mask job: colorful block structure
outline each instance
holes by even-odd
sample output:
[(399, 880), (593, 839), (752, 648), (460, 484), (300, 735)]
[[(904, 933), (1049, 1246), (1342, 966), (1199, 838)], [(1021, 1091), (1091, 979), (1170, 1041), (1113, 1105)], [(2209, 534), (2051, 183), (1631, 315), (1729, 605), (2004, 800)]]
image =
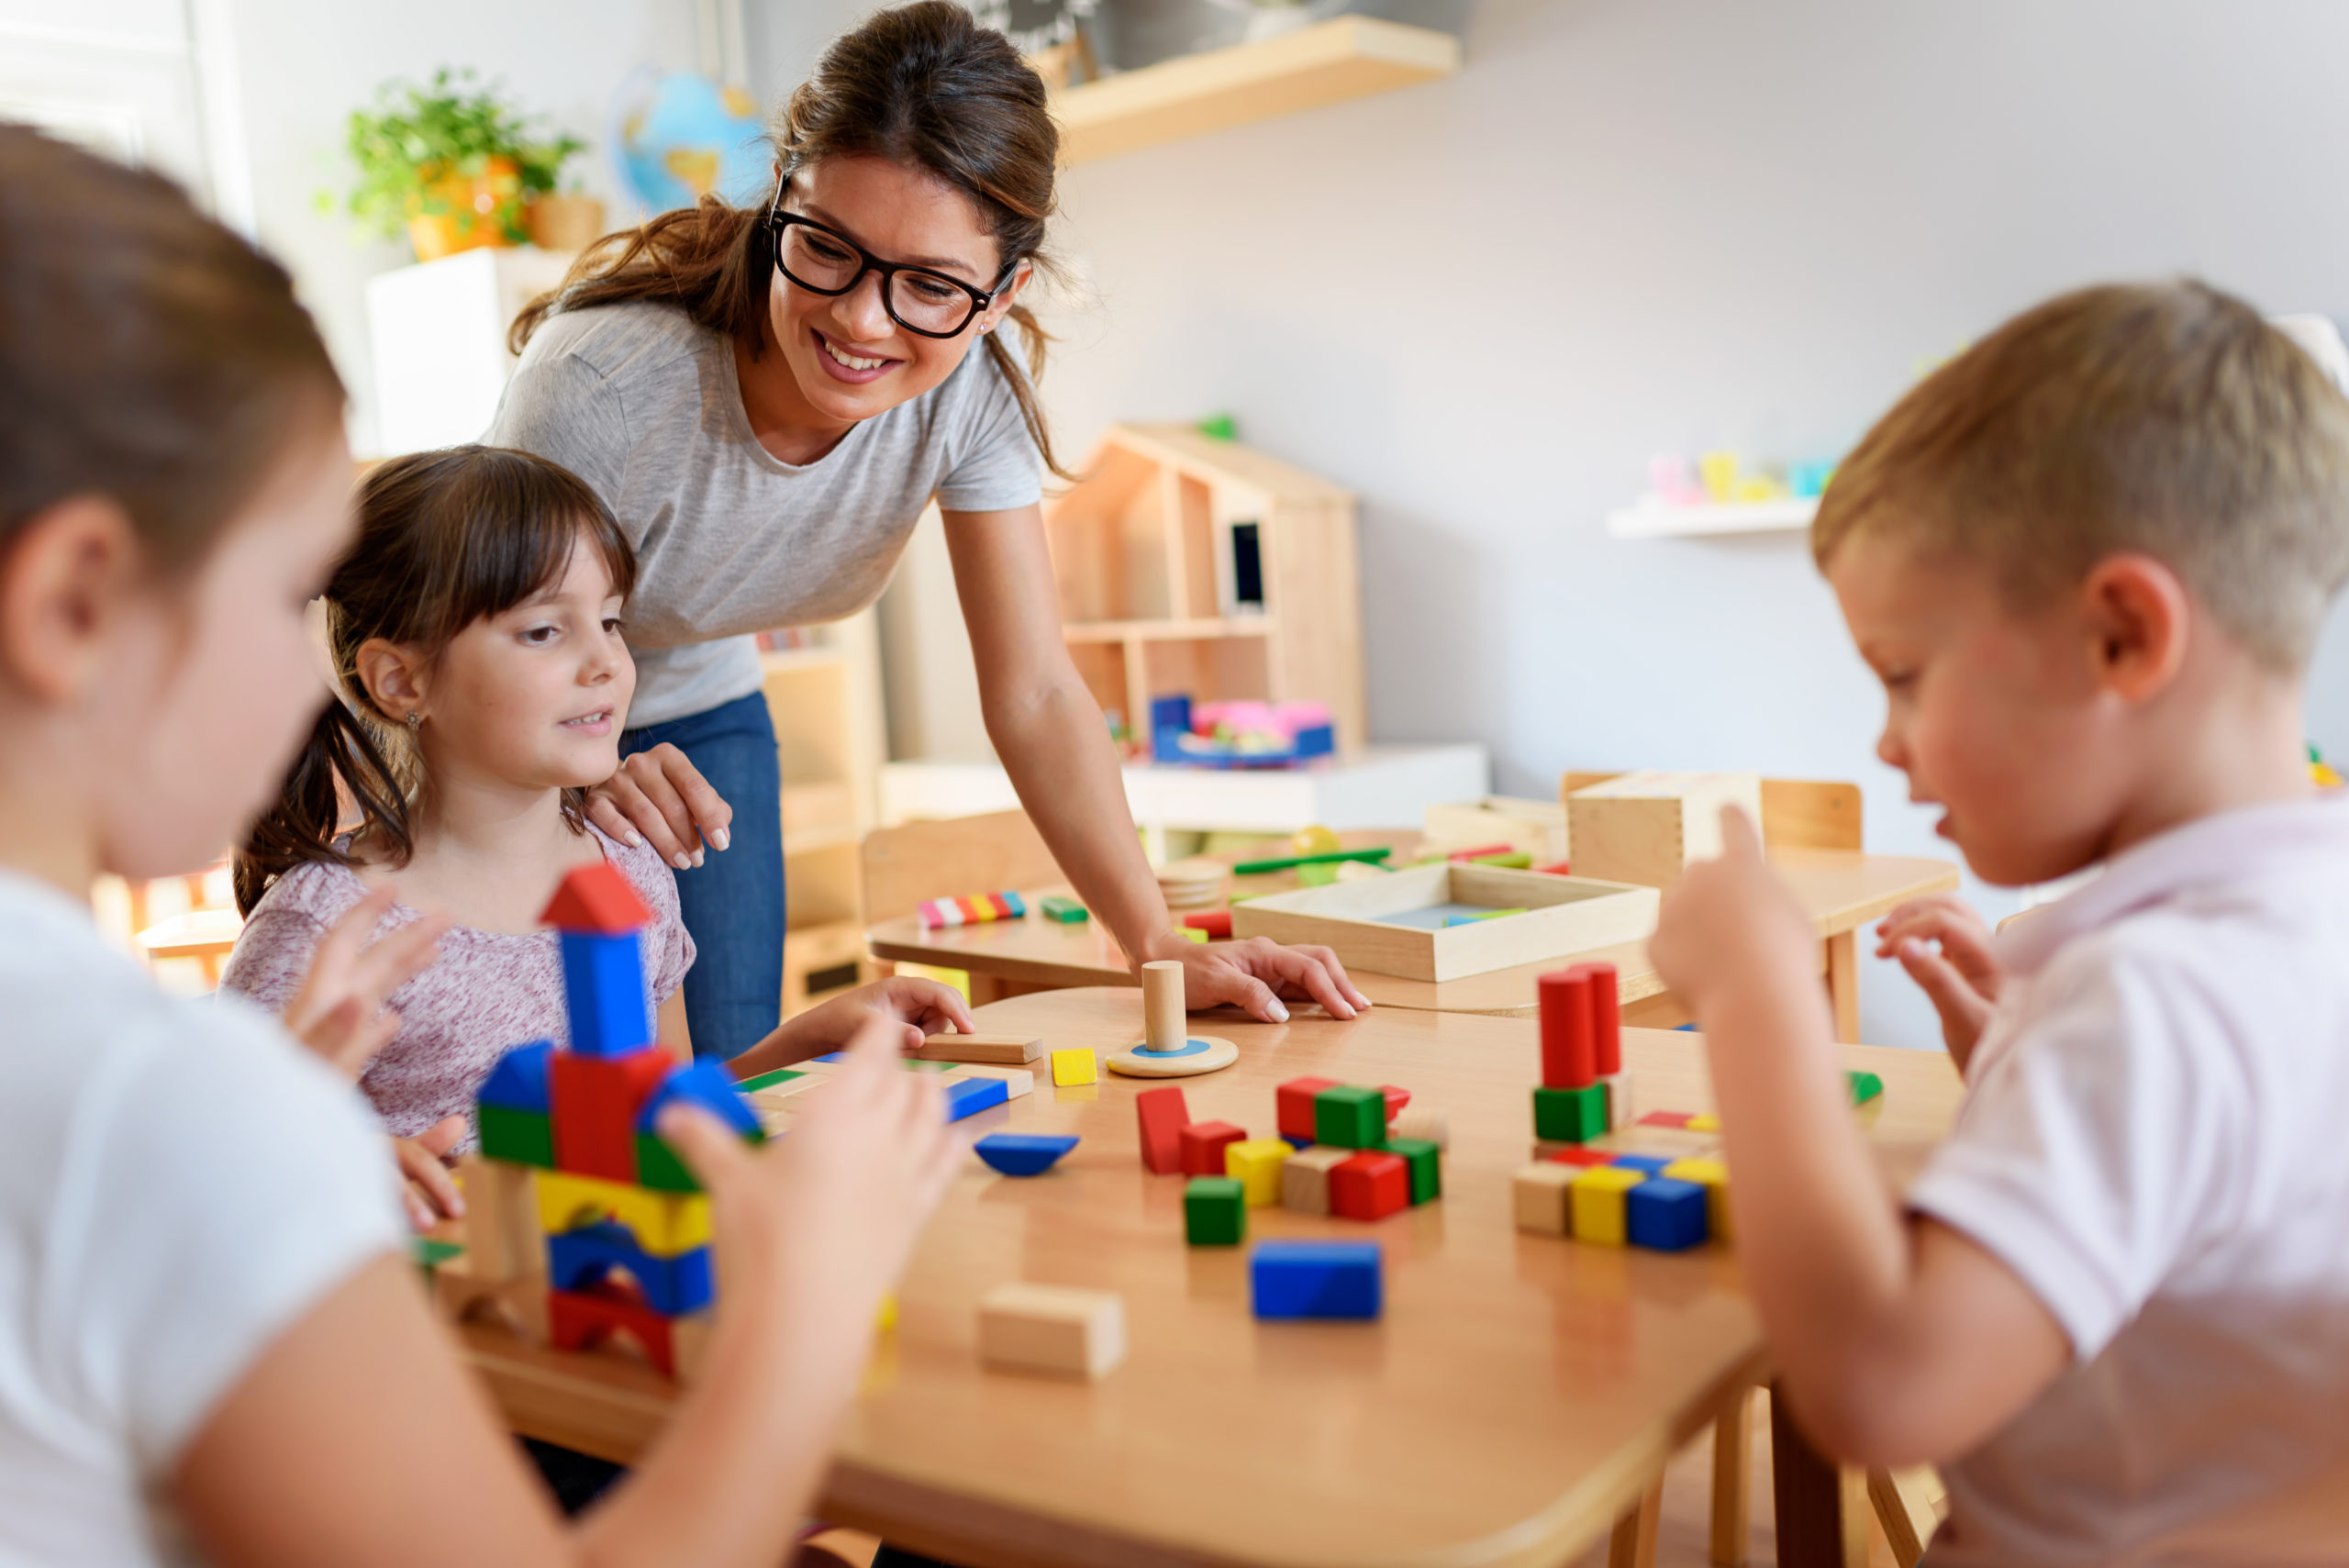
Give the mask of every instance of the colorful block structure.
[(1018, 892), (1006, 891), (968, 896), (945, 897), (925, 901), (918, 906), (924, 928), (937, 929), (1026, 917), (1027, 906)]
[(1631, 1084), (1620, 1062), (1620, 1018), (1617, 970), (1611, 963), (1585, 962), (1539, 977), (1542, 1081), (1532, 1093), (1536, 1138), (1550, 1142), (1584, 1143), (1631, 1123)]

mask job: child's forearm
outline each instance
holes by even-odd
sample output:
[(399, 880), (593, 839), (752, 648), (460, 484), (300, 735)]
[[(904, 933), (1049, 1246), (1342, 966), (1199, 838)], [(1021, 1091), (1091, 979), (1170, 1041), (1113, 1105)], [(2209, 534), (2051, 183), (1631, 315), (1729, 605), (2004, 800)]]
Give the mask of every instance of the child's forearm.
[(807, 1022), (813, 1014), (802, 1014), (783, 1022), (766, 1037), (726, 1063), (738, 1082), (797, 1063), (824, 1053), (832, 1044), (828, 1037), (818, 1037)]

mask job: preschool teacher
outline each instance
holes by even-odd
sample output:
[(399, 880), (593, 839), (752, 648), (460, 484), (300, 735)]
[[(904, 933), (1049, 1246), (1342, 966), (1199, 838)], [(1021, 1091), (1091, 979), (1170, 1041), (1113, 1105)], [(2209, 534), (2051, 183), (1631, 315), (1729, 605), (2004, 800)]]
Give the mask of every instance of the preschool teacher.
[(1329, 950), (1250, 940), (1201, 947), (1178, 935), (1139, 844), (1107, 728), (1063, 643), (1040, 506), (1042, 466), (1061, 474), (1023, 358), (996, 329), (1011, 319), (1039, 367), (1045, 339), (1018, 297), (1041, 259), (1058, 143), (1042, 83), (1005, 39), (952, 0), (924, 0), (875, 16), (834, 43), (773, 129), (778, 179), (772, 197), (749, 211), (709, 198), (591, 248), (556, 294), (529, 306), (513, 328), (520, 360), (487, 439), (545, 455), (579, 473), (609, 504), (641, 558), (625, 617), (639, 677), (618, 775), (594, 792), (589, 812), (615, 837), (640, 832), (676, 864), (683, 917), (699, 952), (684, 985), (696, 1051), (730, 1057), (773, 1029), (779, 1005), (785, 914), (777, 752), (753, 632), (847, 617), (876, 600), (927, 502), (936, 495), (974, 651), (986, 728), (1028, 812), (1078, 893), (1134, 960), (1181, 960), (1192, 1006), (1234, 1002), (1270, 1022), (1286, 1018), (1280, 997), (1309, 997), (1341, 1018), (1367, 1005)]

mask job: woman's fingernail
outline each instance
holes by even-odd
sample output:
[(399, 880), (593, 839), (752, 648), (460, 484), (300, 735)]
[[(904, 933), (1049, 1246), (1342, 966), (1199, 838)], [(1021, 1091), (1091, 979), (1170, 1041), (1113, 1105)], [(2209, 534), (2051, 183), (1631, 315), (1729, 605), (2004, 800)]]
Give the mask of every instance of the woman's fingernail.
[(693, 861), (691, 857), (681, 851), (674, 857), (673, 863), (677, 870), (686, 870), (693, 869)]
[(697, 848), (691, 855), (691, 862), (694, 868), (697, 869), (703, 866), (705, 860), (705, 852)]
[(1289, 1014), (1284, 1004), (1276, 998), (1270, 1003), (1273, 1021), (1282, 1023), (1288, 1021)]
[(632, 828), (626, 828), (624, 832), (625, 842), (631, 848), (640, 848), (644, 846), (644, 840), (640, 834)]
[(728, 828), (720, 828), (714, 830), (707, 836), (711, 846), (722, 852), (730, 848), (730, 836)]

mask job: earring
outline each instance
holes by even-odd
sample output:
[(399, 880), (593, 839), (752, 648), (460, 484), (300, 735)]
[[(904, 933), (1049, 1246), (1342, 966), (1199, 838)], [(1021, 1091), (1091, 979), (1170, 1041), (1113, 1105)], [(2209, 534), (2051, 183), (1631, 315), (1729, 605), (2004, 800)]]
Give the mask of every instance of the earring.
[(420, 729), (422, 716), (419, 710), (410, 710), (406, 715), (404, 721), (407, 728), (413, 731)]

